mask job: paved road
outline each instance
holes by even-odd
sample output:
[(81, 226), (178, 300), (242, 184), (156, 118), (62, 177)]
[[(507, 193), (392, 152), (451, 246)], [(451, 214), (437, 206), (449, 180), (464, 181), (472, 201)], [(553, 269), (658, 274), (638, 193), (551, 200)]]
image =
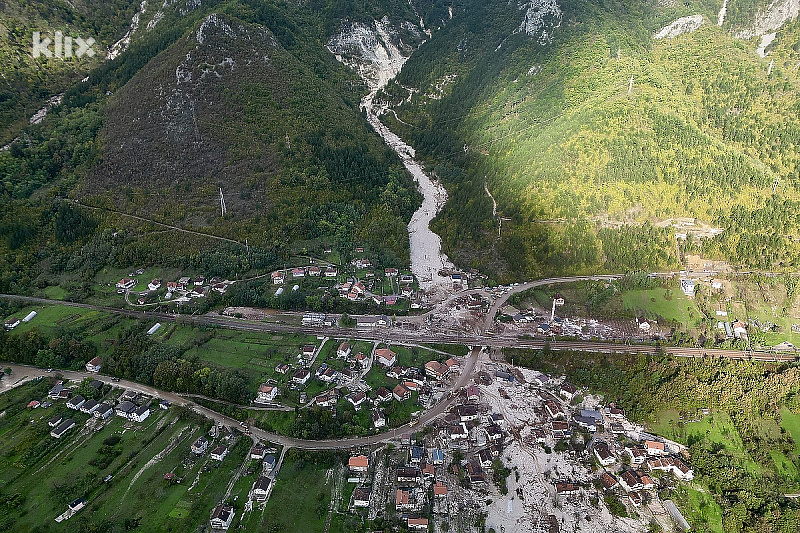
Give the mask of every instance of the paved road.
[[(341, 449), (375, 444), (388, 441), (414, 428), (415, 430), (425, 426), (446, 412), (457, 396), (446, 394), (443, 400), (422, 414), (416, 423), (409, 423), (376, 435), (330, 440), (312, 440), (300, 439), (272, 433), (256, 428), (250, 428), (252, 437), (284, 446), (315, 450), (330, 449)], [(152, 396), (168, 400), (174, 404), (187, 407), (218, 423), (231, 427), (240, 428), (239, 421), (198, 404), (188, 398), (138, 383), (126, 380), (112, 381), (111, 377), (100, 374), (76, 371), (58, 370), (57, 372), (70, 381), (79, 381), (87, 377), (100, 380), (111, 385), (133, 390)], [(0, 363), (4, 367), (11, 367), (12, 374), (0, 380), (0, 393), (35, 378), (55, 375), (45, 369), (24, 365)], [(474, 348), (468, 357), (464, 369), (450, 390), (456, 390), (464, 386), (471, 378), (481, 348)]]

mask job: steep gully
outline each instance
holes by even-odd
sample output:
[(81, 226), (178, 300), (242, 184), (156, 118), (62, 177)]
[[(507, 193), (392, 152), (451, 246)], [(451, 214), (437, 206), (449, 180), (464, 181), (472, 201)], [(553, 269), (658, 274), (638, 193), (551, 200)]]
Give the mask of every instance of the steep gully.
[[(327, 46), (337, 59), (357, 72), (371, 90), (360, 102), (371, 126), (397, 154), (416, 182), (423, 197), (422, 204), (412, 217), (408, 225), (411, 268), (427, 298), (440, 299), (450, 291), (452, 284), (449, 277), (440, 275), (440, 270), (454, 267), (441, 249), (441, 238), (430, 229), (430, 224), (447, 201), (446, 189), (436, 180), (431, 178), (415, 158), (415, 150), (380, 121), (380, 115), (389, 110), (376, 99), (377, 94), (398, 74), (415, 47), (403, 42), (396, 28), (385, 18), (368, 24), (351, 23), (343, 25), (341, 32), (330, 40)], [(407, 23), (406, 29), (412, 26), (420, 42), (426, 31)]]

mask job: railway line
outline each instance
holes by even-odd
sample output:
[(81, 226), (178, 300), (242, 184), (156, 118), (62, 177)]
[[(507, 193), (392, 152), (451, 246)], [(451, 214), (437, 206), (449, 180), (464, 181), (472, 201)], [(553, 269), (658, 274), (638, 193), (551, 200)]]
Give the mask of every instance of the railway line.
[(702, 358), (706, 357), (769, 362), (794, 362), (798, 360), (797, 352), (788, 352), (728, 350), (712, 348), (669, 346), (656, 346), (647, 344), (570, 340), (533, 339), (521, 338), (517, 335), (461, 334), (439, 334), (433, 340), (429, 334), (420, 334), (394, 327), (366, 329), (334, 327), (323, 328), (240, 319), (215, 314), (189, 315), (121, 309), (111, 307), (15, 295), (0, 294), (0, 298), (13, 299), (29, 303), (47, 305), (63, 305), (112, 313), (142, 320), (155, 320), (167, 322), (178, 322), (190, 325), (208, 325), (236, 330), (269, 333), (297, 333), (316, 335), (323, 333), (329, 337), (340, 339), (349, 338), (400, 344), (415, 344), (431, 342), (502, 348), (508, 347), (534, 349), (548, 348), (553, 351), (572, 351), (602, 353), (638, 353), (656, 355), (660, 353), (676, 357), (689, 358)]

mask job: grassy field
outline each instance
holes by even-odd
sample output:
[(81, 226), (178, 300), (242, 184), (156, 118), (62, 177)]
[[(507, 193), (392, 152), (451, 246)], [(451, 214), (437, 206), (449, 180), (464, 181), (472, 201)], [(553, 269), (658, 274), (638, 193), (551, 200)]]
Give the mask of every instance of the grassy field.
[[(305, 457), (299, 458), (290, 453), (285, 459), (279, 476), (270, 499), (265, 509), (259, 524), (270, 524), (278, 531), (294, 531), (308, 533), (321, 532), (325, 530), (325, 518), (330, 504), (331, 484), (326, 479), (327, 463), (318, 464)], [(261, 531), (264, 529), (254, 528), (248, 523), (247, 531)]]
[(800, 454), (800, 414), (792, 413), (788, 408), (784, 407), (781, 411), (781, 427), (789, 432), (796, 444), (795, 452)]
[(273, 335), (255, 332), (245, 332), (230, 330), (176, 325), (167, 327), (162, 334), (165, 342), (185, 348), (187, 357), (196, 357), (201, 360), (226, 368), (240, 369), (248, 375), (253, 385), (260, 383), (267, 379), (275, 379), (282, 383), (289, 379), (288, 375), (277, 374), (274, 369), (277, 364), (284, 363), (295, 364), (304, 344), (308, 343), (319, 344), (314, 336), (294, 335)]
[(664, 410), (656, 413), (649, 425), (652, 430), (658, 434), (685, 444), (693, 437), (704, 439), (714, 443), (719, 443), (729, 452), (742, 461), (750, 472), (760, 472), (762, 467), (749, 456), (740, 436), (728, 414), (724, 412), (716, 412), (697, 421), (683, 422), (680, 418), (677, 410)]
[(46, 306), (29, 306), (4, 318), (8, 320), (12, 318), (23, 318), (33, 310), (38, 314), (29, 322), (21, 323), (13, 332), (23, 333), (36, 328), (47, 334), (57, 334), (64, 330), (77, 330), (87, 327), (107, 313), (80, 308), (71, 307), (63, 305), (50, 305)]
[(693, 487), (680, 485), (676, 492), (677, 492), (676, 502), (687, 519), (692, 524), (704, 524), (711, 533), (725, 533), (722, 520), (722, 511), (718, 504), (714, 501), (713, 496), (701, 487)]
[(660, 287), (648, 289), (622, 290), (605, 282), (588, 281), (548, 287), (541, 287), (524, 292), (521, 297), (513, 298), (515, 306), (522, 309), (534, 307), (549, 313), (553, 295), (558, 292), (565, 298), (565, 305), (560, 309), (559, 315), (598, 318), (632, 318), (640, 316), (667, 321), (673, 321), (680, 325), (682, 329), (691, 329), (702, 316), (695, 301), (686, 297), (676, 284), (671, 288)]
[(693, 323), (698, 317), (698, 310), (693, 300), (689, 300), (680, 290), (651, 289), (647, 290), (637, 290), (627, 291), (621, 294), (623, 309), (635, 316), (642, 315), (650, 317), (662, 317), (669, 321), (675, 321), (685, 326)]
[[(55, 414), (67, 411), (60, 402), (48, 409), (27, 410), (24, 405), (32, 398), (41, 398), (50, 386), (48, 380), (24, 385), (0, 396), (0, 408), (5, 414), (0, 421), (0, 436), (6, 447), (0, 459), (0, 491), (5, 495), (21, 494), (17, 504), (5, 508), (4, 516), (0, 520), (0, 529), (18, 531), (63, 531), (65, 526), (57, 524), (53, 519), (64, 511), (70, 501), (82, 496), (88, 500), (87, 508), (79, 512), (67, 522), (72, 529), (80, 531), (122, 531), (134, 528), (138, 531), (190, 531), (205, 523), (211, 510), (227, 493), (227, 487), (244, 462), (250, 445), (248, 438), (241, 438), (222, 462), (211, 461), (207, 455), (198, 459), (189, 454), (189, 446), (206, 428), (190, 418), (182, 418), (180, 412), (156, 409), (143, 424), (132, 424), (114, 416), (96, 431), (82, 425), (90, 417), (70, 410), (69, 415), (79, 424), (60, 440), (50, 437), (47, 422)], [(238, 500), (237, 515), (254, 479), (254, 469), (249, 467), (250, 474), (239, 479), (232, 487), (229, 497)], [(163, 479), (166, 472), (174, 472), (182, 482), (172, 484)], [(108, 482), (102, 480), (108, 475), (112, 476)]]

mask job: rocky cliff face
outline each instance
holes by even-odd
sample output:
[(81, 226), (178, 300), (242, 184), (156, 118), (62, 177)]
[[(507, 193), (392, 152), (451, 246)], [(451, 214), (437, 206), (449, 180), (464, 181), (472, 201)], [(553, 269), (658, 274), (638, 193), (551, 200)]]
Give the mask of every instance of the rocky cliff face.
[(373, 89), (382, 87), (399, 72), (405, 62), (412, 52), (424, 39), (425, 35), (421, 29), (412, 22), (404, 21), (398, 24), (391, 22), (388, 17), (368, 23), (342, 21), (341, 30), (331, 37), (326, 46), (335, 55), (338, 60), (356, 71), (365, 82)]
[(746, 39), (771, 33), (780, 28), (785, 22), (793, 20), (800, 14), (800, 0), (774, 0), (766, 9), (757, 15), (751, 27), (736, 33), (736, 38)]
[(518, 31), (520, 31), (535, 39), (541, 45), (548, 45), (552, 40), (554, 31), (561, 26), (563, 14), (559, 5), (556, 0), (533, 0), (520, 4), (520, 9), (526, 11)]

